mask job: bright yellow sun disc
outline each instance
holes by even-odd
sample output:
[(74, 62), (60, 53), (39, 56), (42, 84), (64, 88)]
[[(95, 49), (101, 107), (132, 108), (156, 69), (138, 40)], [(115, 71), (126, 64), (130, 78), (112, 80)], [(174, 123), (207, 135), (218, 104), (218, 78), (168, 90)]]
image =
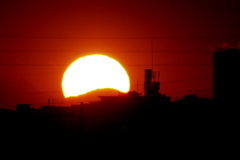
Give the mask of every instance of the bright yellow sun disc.
[(94, 90), (101, 89), (111, 88), (125, 93), (129, 91), (130, 85), (129, 78), (127, 73), (124, 68), (120, 64), (120, 63), (113, 59), (109, 57), (103, 55), (95, 54), (96, 55), (91, 55), (80, 58), (75, 61), (68, 67), (63, 76), (62, 83), (62, 87), (63, 93), (65, 97), (77, 96)]

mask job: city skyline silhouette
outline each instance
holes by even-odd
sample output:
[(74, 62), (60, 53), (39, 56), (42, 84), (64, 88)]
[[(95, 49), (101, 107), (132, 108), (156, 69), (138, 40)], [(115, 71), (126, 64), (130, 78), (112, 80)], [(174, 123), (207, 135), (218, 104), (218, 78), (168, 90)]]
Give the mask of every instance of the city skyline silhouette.
[[(87, 2), (70, 0), (25, 2), (12, 0), (1, 3), (0, 8), (1, 17), (0, 44), (0, 91), (2, 106), (14, 109), (16, 103), (29, 103), (39, 105), (47, 105), (47, 99), (52, 99), (56, 105), (64, 102), (61, 87), (61, 80), (64, 72), (71, 63), (82, 56), (98, 53), (106, 55), (115, 59), (123, 65), (130, 77), (131, 90), (144, 94), (143, 70), (147, 68), (161, 72), (160, 80), (162, 84), (161, 92), (175, 100), (188, 94), (195, 94), (199, 97), (213, 98), (213, 53), (215, 49), (234, 48), (239, 48), (240, 36), (239, 29), (240, 25), (236, 19), (239, 14), (238, 6), (239, 2), (235, 0), (230, 2), (222, 1), (194, 1), (186, 0), (179, 2), (174, 0), (170, 1), (150, 1), (130, 2), (125, 0), (118, 2), (105, 1), (100, 4), (97, 0), (92, 0)], [(96, 101), (98, 94), (94, 96), (81, 101)]]
[[(164, 149), (178, 156), (177, 151), (191, 155), (192, 151), (196, 151), (195, 158), (207, 152), (216, 155), (221, 155), (236, 146), (236, 141), (238, 132), (239, 118), (238, 100), (239, 92), (238, 64), (240, 48), (240, 24), (238, 20), (240, 13), (238, 0), (227, 1), (223, 0), (147, 0), (131, 1), (127, 0), (117, 1), (106, 0), (102, 1), (94, 0), (83, 1), (69, 0), (35, 0), (9, 0), (0, 2), (0, 135), (2, 146), (10, 145), (15, 146), (20, 150), (31, 153), (27, 148), (31, 148), (45, 153), (42, 149), (47, 148), (51, 151), (55, 148), (77, 148), (95, 144), (105, 145), (109, 142), (123, 147), (122, 152), (126, 149), (142, 148), (143, 150)], [(93, 54), (101, 54), (111, 57), (121, 64), (128, 74), (130, 81), (130, 91), (124, 94), (114, 89), (97, 90), (76, 97), (64, 98), (61, 84), (66, 70), (71, 63), (82, 57)], [(101, 74), (97, 75), (94, 69), (92, 79), (99, 80)]]

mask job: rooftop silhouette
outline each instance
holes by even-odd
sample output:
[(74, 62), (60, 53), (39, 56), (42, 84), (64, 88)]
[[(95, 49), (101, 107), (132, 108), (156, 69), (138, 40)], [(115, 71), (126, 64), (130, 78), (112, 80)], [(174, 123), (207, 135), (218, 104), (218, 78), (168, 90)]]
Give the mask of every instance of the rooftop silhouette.
[[(37, 137), (45, 140), (56, 139), (67, 140), (71, 139), (77, 142), (87, 141), (106, 140), (110, 141), (115, 140), (126, 142), (133, 139), (148, 139), (155, 140), (160, 139), (164, 143), (173, 143), (182, 141), (182, 139), (189, 142), (193, 140), (197, 143), (211, 141), (216, 141), (224, 133), (219, 133), (222, 128), (232, 131), (232, 127), (236, 124), (235, 119), (231, 117), (231, 112), (225, 112), (225, 109), (234, 108), (234, 104), (238, 103), (238, 94), (233, 94), (239, 90), (239, 79), (237, 75), (237, 61), (239, 54), (239, 50), (222, 50), (214, 53), (214, 99), (200, 98), (195, 95), (185, 95), (182, 99), (171, 102), (171, 97), (166, 96), (160, 92), (161, 86), (159, 79), (159, 71), (157, 74), (150, 69), (145, 69), (144, 84), (144, 97), (135, 91), (130, 91), (127, 93), (120, 93), (116, 96), (99, 96), (100, 100), (89, 104), (86, 104), (82, 102), (77, 105), (67, 106), (59, 106), (51, 105), (50, 99), (47, 106), (42, 106), (38, 109), (31, 108), (31, 104), (16, 104), (16, 111), (6, 110), (0, 110), (1, 118), (1, 129), (5, 132), (1, 132), (0, 136), (3, 137), (13, 138), (20, 137), (27, 140), (34, 139)], [(227, 74), (227, 77), (223, 76), (223, 72)]]
[[(12, 111), (0, 110), (0, 113), (4, 115), (1, 122), (6, 124), (1, 127), (7, 133), (0, 135), (5, 137), (14, 138), (16, 133), (20, 137), (26, 139), (33, 139), (37, 137), (41, 137), (41, 139), (74, 139), (75, 141), (90, 140), (113, 140), (111, 139), (125, 140), (136, 139), (146, 137), (156, 138), (163, 137), (171, 138), (171, 141), (179, 140), (180, 136), (189, 139), (203, 134), (204, 136), (199, 139), (209, 138), (214, 135), (205, 135), (205, 132), (214, 131), (218, 126), (212, 127), (216, 117), (212, 100), (205, 98), (199, 98), (195, 95), (187, 95), (181, 100), (170, 102), (170, 97), (160, 94), (160, 82), (153, 81), (152, 70), (146, 68), (145, 73), (145, 96), (140, 96), (136, 91), (131, 91), (125, 94), (120, 94), (117, 96), (99, 96), (100, 101), (89, 104), (79, 103), (79, 105), (75, 105), (63, 107), (55, 106), (43, 106), (39, 109), (31, 108), (31, 104), (16, 104), (16, 111)], [(9, 122), (8, 117), (13, 117)], [(16, 131), (21, 129), (21, 133)]]

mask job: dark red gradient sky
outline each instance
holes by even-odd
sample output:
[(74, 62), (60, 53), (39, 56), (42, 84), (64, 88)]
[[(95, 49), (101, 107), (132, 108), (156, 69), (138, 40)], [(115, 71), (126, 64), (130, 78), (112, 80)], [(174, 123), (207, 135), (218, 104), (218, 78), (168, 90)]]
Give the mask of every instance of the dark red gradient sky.
[[(131, 90), (137, 90), (143, 94), (144, 69), (151, 68), (153, 52), (154, 70), (160, 71), (161, 93), (171, 96), (173, 100), (188, 94), (196, 94), (200, 97), (212, 98), (213, 54), (214, 49), (227, 47), (238, 48), (240, 43), (239, 0), (143, 0), (124, 0), (120, 1), (102, 0), (43, 0), (39, 1), (25, 0), (0, 1), (0, 92), (1, 107), (8, 107), (13, 106), (17, 103), (30, 103), (42, 105), (46, 105), (49, 97), (56, 103), (63, 103), (63, 95), (61, 89), (61, 82), (62, 76), (67, 66), (76, 59), (87, 54), (102, 53), (118, 60), (125, 68), (129, 74), (131, 81)], [(86, 97), (81, 101), (88, 101), (92, 99)]]

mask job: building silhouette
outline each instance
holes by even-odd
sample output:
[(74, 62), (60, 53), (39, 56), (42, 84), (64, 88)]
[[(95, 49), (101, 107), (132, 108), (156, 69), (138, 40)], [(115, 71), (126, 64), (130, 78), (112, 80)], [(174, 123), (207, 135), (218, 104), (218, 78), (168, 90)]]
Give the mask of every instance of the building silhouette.
[(213, 83), (214, 87), (213, 92), (213, 98), (217, 107), (223, 106), (226, 109), (231, 109), (236, 108), (239, 104), (239, 100), (238, 100), (240, 93), (239, 95), (240, 83), (239, 68), (240, 50), (238, 49), (223, 49), (221, 50), (216, 50), (214, 53), (214, 65), (213, 72), (214, 70)]
[(156, 74), (155, 76), (155, 72), (154, 72), (150, 69), (145, 69), (145, 78), (144, 87), (145, 93), (145, 97), (155, 97), (159, 96), (160, 85), (159, 78), (159, 71), (158, 74), (158, 80), (156, 83), (155, 80), (154, 81)]
[(217, 126), (216, 132), (218, 137), (223, 137), (222, 143), (226, 143), (235, 141), (238, 137), (238, 130), (237, 126), (239, 125), (239, 98), (240, 94), (239, 92), (240, 86), (239, 67), (240, 49), (226, 49), (222, 50), (218, 50), (214, 52), (214, 65), (213, 72), (214, 70), (213, 86), (214, 84), (213, 94), (215, 111), (218, 113), (214, 117), (214, 121), (216, 121), (215, 126)]

